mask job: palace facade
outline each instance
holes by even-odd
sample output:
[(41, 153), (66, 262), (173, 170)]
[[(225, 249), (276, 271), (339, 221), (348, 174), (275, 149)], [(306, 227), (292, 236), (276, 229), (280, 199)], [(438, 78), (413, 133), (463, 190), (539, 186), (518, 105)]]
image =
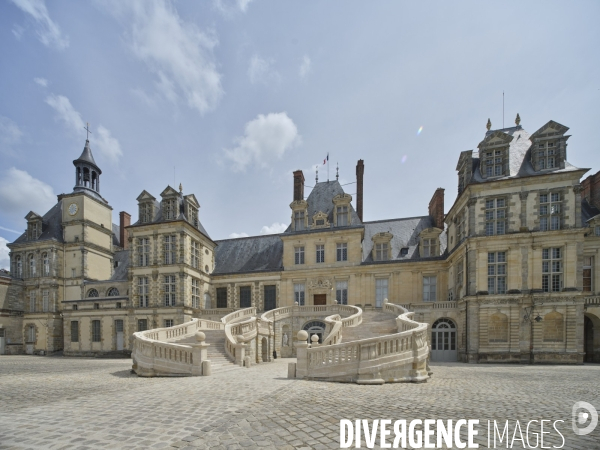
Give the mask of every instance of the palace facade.
[(50, 354), (61, 351), (66, 355), (130, 354), (134, 331), (177, 325), (196, 317), (216, 319), (234, 310), (251, 306), (263, 311), (290, 305), (352, 304), (368, 309), (382, 307), (385, 299), (415, 312), (415, 320), (430, 324), (431, 359), (470, 362), (561, 363), (600, 362), (600, 172), (582, 179), (588, 170), (567, 163), (568, 128), (551, 120), (532, 134), (522, 128), (517, 115), (516, 126), (492, 131), (491, 123), (476, 150), (463, 151), (457, 160), (458, 194), (446, 213), (443, 188), (434, 191), (426, 216), (369, 221), (363, 219), (363, 160), (356, 165), (357, 194), (354, 200), (337, 181), (318, 182), (306, 197), (303, 171), (294, 172), (289, 228), (282, 234), (213, 241), (201, 222), (199, 199), (169, 186), (157, 198), (144, 189), (138, 197), (138, 213), (134, 223), (127, 212), (119, 213), (119, 224), (112, 224), (112, 208), (100, 193), (101, 170), (95, 162), (87, 140), (82, 154), (75, 162), (75, 187), (71, 193), (58, 195), (58, 203), (43, 215), (30, 211), (26, 216), (26, 231), (10, 245), (11, 272), (0, 272), (0, 354)]

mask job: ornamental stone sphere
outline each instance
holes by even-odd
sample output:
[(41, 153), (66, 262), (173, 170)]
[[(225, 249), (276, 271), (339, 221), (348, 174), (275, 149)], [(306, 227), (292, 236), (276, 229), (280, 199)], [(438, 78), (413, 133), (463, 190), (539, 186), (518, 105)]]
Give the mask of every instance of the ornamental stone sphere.
[(313, 334), (311, 338), (312, 343), (317, 343), (319, 341), (319, 337), (315, 334)]
[(196, 333), (195, 332), (195, 337), (197, 342), (201, 342), (205, 341), (206, 336), (204, 335), (206, 334), (200, 331)]
[(306, 342), (308, 338), (308, 334), (307, 331), (303, 330), (300, 330), (297, 334), (297, 338), (299, 341)]

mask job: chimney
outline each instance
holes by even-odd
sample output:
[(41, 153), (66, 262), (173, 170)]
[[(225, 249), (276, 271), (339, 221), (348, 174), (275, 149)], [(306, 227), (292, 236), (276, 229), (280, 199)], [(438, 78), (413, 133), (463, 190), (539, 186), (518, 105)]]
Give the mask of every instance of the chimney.
[(293, 172), (294, 181), (293, 188), (293, 201), (299, 201), (304, 200), (304, 183), (305, 179), (302, 170), (298, 170)]
[(597, 208), (600, 209), (600, 171), (595, 174), (588, 176), (585, 180), (581, 182), (582, 190), (581, 194), (581, 198), (587, 200), (588, 204)]
[(357, 191), (356, 211), (359, 218), (362, 223), (363, 219), (363, 184), (364, 166), (364, 162), (361, 158), (357, 163), (356, 169)]
[(435, 192), (429, 203), (429, 215), (433, 221), (433, 226), (440, 229), (444, 230), (444, 188), (438, 188)]
[(126, 233), (125, 228), (131, 225), (131, 215), (123, 211), (119, 213), (120, 221), (120, 232), (119, 241), (123, 249), (128, 249), (128, 240), (126, 237)]

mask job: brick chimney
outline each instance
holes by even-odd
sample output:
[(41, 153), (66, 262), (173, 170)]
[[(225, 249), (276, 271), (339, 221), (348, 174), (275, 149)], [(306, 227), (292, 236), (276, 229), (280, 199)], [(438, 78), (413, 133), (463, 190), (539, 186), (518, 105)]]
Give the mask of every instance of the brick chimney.
[(304, 185), (305, 179), (302, 170), (298, 170), (293, 172), (294, 181), (293, 188), (293, 201), (299, 201), (304, 200)]
[(120, 232), (119, 241), (123, 249), (128, 249), (128, 240), (125, 228), (131, 225), (131, 215), (123, 211), (119, 213), (120, 221)]
[(440, 229), (444, 229), (444, 188), (438, 188), (435, 192), (429, 203), (429, 215), (433, 221), (433, 226)]
[(364, 166), (364, 162), (361, 158), (357, 163), (356, 169), (357, 191), (356, 211), (359, 218), (362, 223), (363, 219), (363, 186)]
[(581, 183), (582, 190), (581, 195), (581, 199), (586, 199), (589, 204), (600, 210), (600, 171), (595, 174), (589, 176), (583, 181)]

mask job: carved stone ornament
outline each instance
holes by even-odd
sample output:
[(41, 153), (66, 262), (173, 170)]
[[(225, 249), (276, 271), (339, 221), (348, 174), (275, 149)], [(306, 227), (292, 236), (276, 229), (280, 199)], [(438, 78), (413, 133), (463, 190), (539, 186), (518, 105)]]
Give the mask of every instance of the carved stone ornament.
[(489, 298), (485, 299), (478, 299), (478, 302), (481, 304), (502, 305), (507, 304), (519, 304), (519, 300), (517, 299), (492, 299)]
[(309, 289), (331, 289), (332, 283), (329, 279), (322, 279), (318, 278), (320, 279), (314, 279), (309, 281), (308, 285)]

